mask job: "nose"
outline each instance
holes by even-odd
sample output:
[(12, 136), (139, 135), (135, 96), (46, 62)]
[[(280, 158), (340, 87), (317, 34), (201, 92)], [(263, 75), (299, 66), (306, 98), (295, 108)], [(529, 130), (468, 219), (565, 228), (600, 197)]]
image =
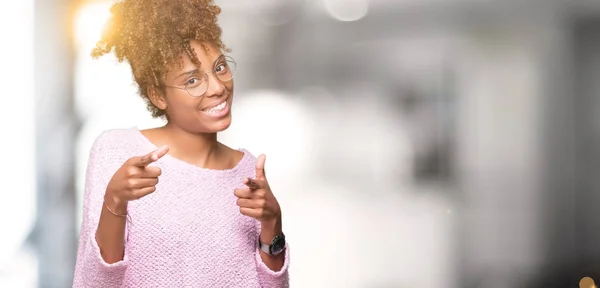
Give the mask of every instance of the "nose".
[(204, 96), (207, 97), (221, 96), (223, 93), (225, 89), (224, 84), (212, 73), (207, 73), (208, 79), (208, 86)]

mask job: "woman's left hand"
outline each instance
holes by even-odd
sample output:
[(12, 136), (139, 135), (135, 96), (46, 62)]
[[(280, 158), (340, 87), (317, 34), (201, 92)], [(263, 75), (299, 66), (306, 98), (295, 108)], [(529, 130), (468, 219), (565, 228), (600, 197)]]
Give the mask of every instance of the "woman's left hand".
[(264, 169), (266, 156), (262, 154), (258, 158), (256, 164), (256, 175), (255, 179), (246, 178), (243, 182), (247, 187), (235, 189), (234, 194), (238, 199), (237, 204), (240, 208), (241, 214), (254, 218), (261, 222), (263, 227), (271, 227), (275, 228), (281, 225), (281, 212), (279, 204), (277, 200), (270, 189), (269, 184), (266, 178)]

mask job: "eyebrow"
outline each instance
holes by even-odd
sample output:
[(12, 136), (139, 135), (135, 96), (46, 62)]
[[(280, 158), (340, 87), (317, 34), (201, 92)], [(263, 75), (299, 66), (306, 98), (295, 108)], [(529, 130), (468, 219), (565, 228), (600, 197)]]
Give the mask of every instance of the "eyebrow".
[[(175, 79), (179, 79), (181, 77), (185, 75), (189, 75), (194, 73), (198, 73), (199, 71), (199, 69), (197, 68), (192, 70), (184, 72), (177, 76)], [(221, 61), (219, 60), (225, 56), (222, 54), (220, 54), (213, 63), (213, 66), (219, 62), (217, 61)]]
[(188, 75), (199, 72), (199, 68), (198, 70), (197, 68), (186, 72), (184, 72), (177, 76), (175, 79), (178, 79), (185, 75)]

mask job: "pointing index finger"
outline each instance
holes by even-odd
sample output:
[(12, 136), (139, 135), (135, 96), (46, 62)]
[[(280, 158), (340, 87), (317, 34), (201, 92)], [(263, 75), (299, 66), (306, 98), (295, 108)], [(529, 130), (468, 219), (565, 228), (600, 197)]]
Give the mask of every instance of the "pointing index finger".
[(243, 182), (247, 187), (253, 190), (256, 190), (262, 188), (262, 187), (257, 181), (250, 178), (245, 178)]
[(169, 150), (169, 147), (165, 145), (139, 158), (139, 160), (135, 162), (135, 165), (139, 167), (144, 167), (156, 161), (166, 155)]

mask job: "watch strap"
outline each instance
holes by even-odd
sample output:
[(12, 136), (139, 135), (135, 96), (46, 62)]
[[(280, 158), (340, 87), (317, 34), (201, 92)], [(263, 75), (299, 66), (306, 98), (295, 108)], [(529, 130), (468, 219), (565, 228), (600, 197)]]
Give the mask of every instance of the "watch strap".
[(258, 240), (260, 250), (261, 250), (265, 253), (269, 255), (271, 255), (271, 245), (268, 245), (264, 243), (263, 244), (261, 240), (260, 242), (260, 236)]
[(270, 244), (263, 243), (260, 239), (260, 237), (258, 237), (258, 243), (260, 250), (269, 255), (277, 255), (281, 253), (283, 251), (273, 251), (274, 245), (279, 241), (285, 241), (285, 236), (286, 235), (282, 234), (280, 235), (276, 235), (272, 240)]

